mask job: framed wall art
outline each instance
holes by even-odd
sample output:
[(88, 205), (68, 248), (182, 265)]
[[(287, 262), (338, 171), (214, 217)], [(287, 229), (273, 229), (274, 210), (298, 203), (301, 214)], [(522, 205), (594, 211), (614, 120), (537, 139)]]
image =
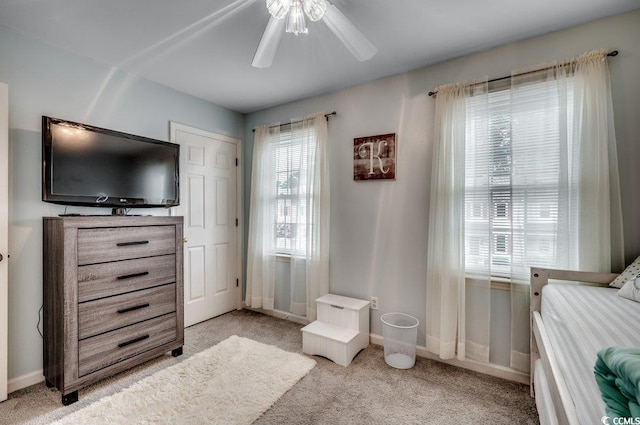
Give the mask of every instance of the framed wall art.
[(357, 138), (354, 139), (354, 180), (358, 181), (367, 180), (395, 179), (396, 171), (396, 162), (397, 142), (395, 133)]

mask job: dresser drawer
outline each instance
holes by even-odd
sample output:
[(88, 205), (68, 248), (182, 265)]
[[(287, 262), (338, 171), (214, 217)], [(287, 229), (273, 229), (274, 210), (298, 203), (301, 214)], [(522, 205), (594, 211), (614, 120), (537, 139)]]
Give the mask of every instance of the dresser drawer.
[(175, 253), (175, 226), (141, 226), (136, 227), (94, 228), (82, 228), (78, 230), (77, 250), (78, 260), (78, 265), (83, 265), (138, 258)]
[(78, 271), (78, 301), (83, 302), (133, 291), (169, 283), (176, 282), (175, 254), (155, 257), (79, 266)]
[(162, 286), (82, 303), (78, 307), (78, 325), (79, 339), (83, 339), (172, 312), (176, 311), (176, 300), (175, 283)]
[(78, 366), (79, 376), (83, 376), (114, 364), (126, 359), (175, 340), (177, 336), (177, 325), (176, 314), (174, 313), (163, 316), (83, 340), (79, 342), (79, 361)]

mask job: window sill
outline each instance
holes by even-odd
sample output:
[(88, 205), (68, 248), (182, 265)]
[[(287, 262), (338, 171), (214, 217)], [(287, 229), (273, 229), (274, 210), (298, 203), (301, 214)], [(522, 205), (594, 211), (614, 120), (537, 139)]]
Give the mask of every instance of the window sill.
[[(502, 278), (496, 277), (492, 277), (490, 284), (490, 288), (493, 290), (510, 291), (514, 288), (511, 283), (509, 279)], [(465, 280), (466, 286), (478, 286), (485, 287), (485, 281), (483, 278), (481, 283), (478, 281), (481, 279), (477, 279), (472, 276), (466, 276)]]
[(277, 253), (276, 256), (276, 260), (277, 262), (290, 263), (291, 261), (291, 255), (289, 254), (281, 253)]
[(511, 283), (502, 281), (492, 280), (491, 283), (491, 289), (494, 290), (511, 291)]

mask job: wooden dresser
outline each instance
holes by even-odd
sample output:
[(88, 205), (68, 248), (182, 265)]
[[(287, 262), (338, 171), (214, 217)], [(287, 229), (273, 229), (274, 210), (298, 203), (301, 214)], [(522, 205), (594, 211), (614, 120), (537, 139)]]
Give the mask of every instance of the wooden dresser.
[(151, 216), (77, 216), (73, 217), (43, 217), (44, 307), (44, 373), (47, 385), (56, 387), (62, 392), (62, 403), (67, 405), (78, 400), (78, 389), (171, 351), (174, 356), (182, 355), (184, 321), (183, 316), (183, 217)]

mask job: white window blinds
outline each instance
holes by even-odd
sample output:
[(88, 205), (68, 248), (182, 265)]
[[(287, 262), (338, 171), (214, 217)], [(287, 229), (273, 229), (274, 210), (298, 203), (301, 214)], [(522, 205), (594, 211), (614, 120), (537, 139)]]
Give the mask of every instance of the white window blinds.
[[(293, 134), (290, 129), (282, 129), (279, 134), (270, 139), (268, 152), (270, 168), (267, 172), (276, 176), (274, 183), (275, 202), (272, 206), (273, 210), (273, 240), (272, 249), (277, 253), (292, 253), (304, 251), (307, 241), (307, 236), (310, 232), (311, 220), (309, 214), (313, 209), (313, 199), (308, 193), (314, 189), (309, 185), (309, 166), (314, 160), (316, 137), (312, 133), (305, 144), (303, 138)], [(313, 129), (309, 130), (313, 133)]]
[(566, 167), (572, 160), (571, 132), (573, 127), (572, 108), (561, 108), (562, 101), (572, 103), (572, 89), (570, 80), (564, 80), (565, 87), (559, 92), (557, 80), (532, 82), (516, 87), (489, 92), (488, 97), (468, 98), (466, 108), (465, 197), (465, 262), (467, 272), (508, 278), (516, 276), (527, 278), (529, 266), (555, 267), (566, 264), (573, 253), (565, 242), (566, 221), (571, 219), (572, 191), (567, 185), (574, 185), (578, 182), (567, 180)]

